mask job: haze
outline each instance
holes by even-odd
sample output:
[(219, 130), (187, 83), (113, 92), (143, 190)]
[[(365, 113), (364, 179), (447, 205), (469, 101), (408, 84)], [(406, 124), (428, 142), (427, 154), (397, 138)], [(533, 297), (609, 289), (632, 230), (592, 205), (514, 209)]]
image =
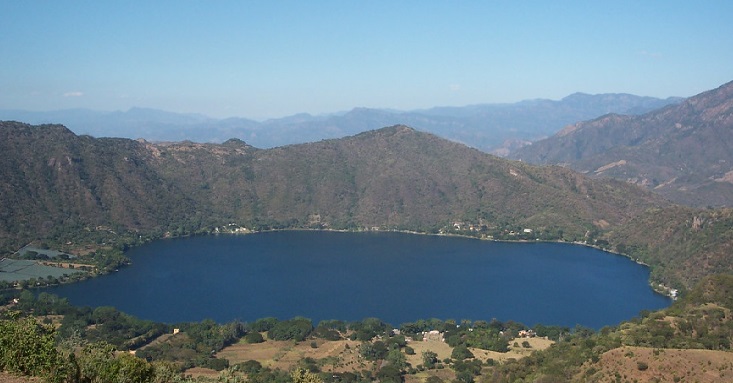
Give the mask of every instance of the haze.
[(230, 1), (82, 2), (0, 1), (0, 14), (4, 15), (0, 28), (0, 109), (51, 110), (78, 108), (101, 110), (124, 110), (136, 106), (219, 117), (242, 116), (261, 120), (303, 112), (314, 114), (338, 112), (356, 107), (389, 108), (407, 110), (439, 106), (508, 102), (537, 98), (559, 99), (574, 92), (597, 93), (629, 93), (652, 97), (690, 96), (729, 81), (733, 60), (732, 2), (647, 1), (583, 2), (328, 2), (240, 2)]

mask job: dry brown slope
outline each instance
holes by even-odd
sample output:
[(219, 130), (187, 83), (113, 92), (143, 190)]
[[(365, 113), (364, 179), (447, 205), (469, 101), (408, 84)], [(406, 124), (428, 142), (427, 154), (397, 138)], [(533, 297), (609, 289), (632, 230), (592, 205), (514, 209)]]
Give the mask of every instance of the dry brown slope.
[(599, 362), (585, 367), (575, 380), (579, 381), (603, 383), (608, 382), (681, 382), (720, 383), (733, 381), (733, 353), (725, 351), (697, 350), (661, 349), (634, 347), (621, 347), (602, 354)]

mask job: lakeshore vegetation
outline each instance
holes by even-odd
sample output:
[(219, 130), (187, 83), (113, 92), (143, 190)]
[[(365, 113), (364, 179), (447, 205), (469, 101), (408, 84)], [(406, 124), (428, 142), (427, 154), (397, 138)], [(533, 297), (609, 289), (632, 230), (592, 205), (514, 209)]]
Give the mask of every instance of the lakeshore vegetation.
[[(170, 325), (139, 320), (109, 307), (81, 308), (71, 306), (63, 299), (44, 293), (37, 296), (26, 290), (4, 293), (3, 299), (10, 307), (2, 311), (0, 322), (0, 370), (38, 377), (50, 382), (185, 382), (193, 381), (242, 382), (412, 382), (495, 382), (578, 381), (593, 382), (616, 381), (618, 376), (642, 376), (641, 381), (694, 381), (702, 375), (715, 377), (714, 381), (725, 381), (733, 377), (733, 359), (729, 358), (733, 339), (732, 301), (733, 275), (714, 275), (703, 279), (695, 288), (669, 308), (655, 312), (643, 312), (637, 317), (616, 326), (605, 327), (597, 332), (590, 329), (537, 325), (532, 328), (513, 322), (427, 319), (393, 326), (373, 317), (353, 322), (326, 320), (314, 325), (309, 319), (300, 317), (284, 320), (265, 318), (249, 323), (235, 321), (221, 325), (211, 321)], [(694, 356), (694, 363), (674, 368), (663, 368), (664, 354), (669, 352), (684, 358), (684, 349)], [(617, 360), (618, 366), (610, 371), (606, 366), (609, 360)], [(619, 360), (632, 361), (631, 368), (624, 369)], [(709, 350), (706, 355), (692, 350)]]
[(592, 179), (557, 166), (538, 167), (506, 160), (401, 125), (344, 138), (263, 150), (234, 139), (221, 144), (163, 143), (78, 136), (58, 124), (35, 126), (14, 122), (0, 122), (0, 149), (4, 154), (0, 175), (5, 182), (0, 185), (0, 252), (7, 257), (29, 243), (39, 248), (51, 248), (77, 256), (77, 262), (88, 264), (93, 273), (105, 273), (125, 265), (125, 249), (159, 238), (222, 232), (243, 232), (284, 229), (387, 230), (467, 235), (496, 240), (553, 240), (581, 243), (621, 253), (650, 266), (652, 282), (685, 291), (707, 274), (733, 271), (728, 244), (733, 232), (733, 209), (695, 209), (676, 205), (625, 182)]
[[(162, 143), (78, 136), (58, 125), (32, 126), (15, 122), (0, 122), (0, 150), (5, 154), (0, 167), (0, 251), (7, 257), (27, 244), (75, 255), (75, 262), (88, 266), (91, 274), (108, 272), (126, 265), (125, 249), (159, 238), (232, 231), (243, 232), (283, 229), (390, 230), (467, 235), (496, 240), (553, 240), (582, 243), (621, 253), (650, 266), (653, 283), (680, 289), (683, 297), (668, 309), (650, 313), (598, 332), (583, 328), (534, 327), (489, 320), (430, 320), (393, 327), (373, 318), (348, 324), (336, 321), (314, 324), (304, 317), (281, 320), (265, 318), (253, 323), (184, 323), (174, 326), (142, 321), (108, 307), (94, 309), (73, 307), (60, 298), (19, 289), (26, 285), (6, 284), (0, 331), (0, 369), (54, 381), (87, 382), (153, 382), (205, 380), (236, 382), (403, 382), (521, 382), (654, 380), (695, 381), (695, 373), (714, 373), (722, 381), (729, 380), (733, 363), (716, 353), (730, 350), (732, 326), (730, 296), (733, 267), (729, 246), (733, 232), (733, 210), (681, 207), (625, 182), (590, 179), (562, 167), (538, 167), (502, 159), (400, 125), (341, 139), (262, 150), (235, 139), (222, 144)], [(671, 349), (703, 349), (715, 354), (685, 370), (662, 367), (660, 355)], [(227, 348), (242, 344), (267, 345), (280, 342), (274, 357), (227, 360)], [(343, 347), (343, 353), (316, 358), (300, 357), (288, 364), (275, 365), (293, 349), (304, 344), (313, 350)], [(423, 332), (437, 331), (443, 341), (418, 353), (411, 343), (422, 341)], [(541, 346), (514, 336), (530, 329), (554, 343)], [(189, 377), (198, 368), (219, 372), (209, 376)], [(499, 358), (514, 350), (516, 357)], [(633, 361), (630, 371), (622, 361)]]

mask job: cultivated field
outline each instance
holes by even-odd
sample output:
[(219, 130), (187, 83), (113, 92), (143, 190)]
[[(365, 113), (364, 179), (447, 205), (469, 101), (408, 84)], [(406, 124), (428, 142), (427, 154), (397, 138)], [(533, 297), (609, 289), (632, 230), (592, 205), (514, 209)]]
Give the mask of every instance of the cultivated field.
[(45, 279), (50, 276), (54, 278), (61, 278), (62, 276), (82, 272), (77, 270), (42, 265), (34, 261), (26, 260), (18, 260), (5, 258), (0, 260), (0, 281), (13, 282), (33, 279)]

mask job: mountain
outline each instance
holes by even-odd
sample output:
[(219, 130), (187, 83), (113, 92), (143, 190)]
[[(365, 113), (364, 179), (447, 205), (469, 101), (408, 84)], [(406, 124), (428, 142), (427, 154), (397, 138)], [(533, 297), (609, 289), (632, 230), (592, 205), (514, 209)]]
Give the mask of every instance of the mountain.
[(493, 226), (510, 224), (539, 230), (564, 230), (567, 237), (582, 238), (588, 230), (626, 221), (641, 210), (664, 203), (634, 187), (619, 182), (593, 181), (560, 167), (538, 168), (497, 158), (474, 149), (403, 126), (395, 126), (340, 139), (260, 150), (234, 138), (222, 144), (204, 144), (188, 142), (155, 144), (144, 141), (77, 136), (59, 124), (35, 126), (3, 121), (0, 125), (0, 149), (4, 153), (0, 174), (4, 181), (0, 188), (0, 232), (5, 250), (36, 238), (52, 236), (73, 227), (109, 226), (119, 231), (152, 232), (178, 231), (183, 232), (234, 222), (255, 226), (308, 227), (317, 215), (320, 227), (343, 228), (373, 227), (436, 230), (459, 220)]
[(536, 228), (566, 226), (581, 234), (599, 222), (614, 224), (625, 221), (638, 209), (657, 204), (656, 198), (624, 184), (592, 181), (562, 168), (541, 169), (500, 159), (463, 145), (403, 126), (395, 126), (340, 139), (262, 150), (235, 139), (219, 144), (203, 144), (188, 142), (155, 144), (124, 139), (100, 139), (76, 135), (60, 125), (34, 126), (5, 121), (0, 127), (0, 150), (4, 152), (2, 201), (5, 237), (15, 233), (45, 233), (45, 228), (81, 223), (88, 225), (116, 224), (128, 230), (168, 229), (170, 222), (191, 224), (195, 216), (206, 216), (221, 222), (267, 222), (290, 225), (307, 225), (313, 215), (319, 215), (322, 223), (339, 228), (374, 226), (409, 228), (430, 228), (457, 220), (497, 222), (511, 221)]
[(109, 138), (97, 139), (87, 136), (77, 136), (64, 127), (51, 125), (35, 127), (23, 124), (2, 122), (0, 126), (0, 147), (3, 153), (0, 171), (0, 238), (4, 248), (10, 243), (16, 246), (24, 241), (55, 236), (65, 232), (92, 227), (103, 226), (135, 230), (155, 227), (159, 222), (178, 221), (186, 210), (191, 210), (196, 206), (171, 184), (160, 178), (155, 170), (148, 166), (150, 153), (136, 141)]
[(9, 254), (32, 241), (42, 241), (69, 252), (101, 246), (124, 246), (160, 237), (212, 232), (227, 225), (256, 230), (300, 228), (362, 230), (406, 230), (430, 233), (451, 232), (506, 239), (559, 240), (587, 243), (623, 253), (652, 267), (652, 280), (669, 286), (689, 287), (706, 275), (716, 272), (733, 272), (730, 248), (733, 238), (733, 210), (676, 207), (655, 194), (623, 181), (590, 178), (558, 165), (540, 167), (496, 157), (464, 145), (400, 125), (337, 139), (265, 149), (256, 148), (236, 138), (220, 144), (186, 142), (153, 143), (137, 139), (79, 137), (61, 125), (31, 125), (15, 122), (0, 122), (0, 180), (0, 251)]
[(690, 98), (679, 104), (670, 106), (638, 116), (611, 114), (592, 120), (569, 125), (554, 136), (518, 150), (510, 157), (535, 164), (556, 164), (566, 166), (595, 177), (613, 177), (648, 188), (676, 202), (693, 206), (733, 206), (733, 81), (716, 89), (705, 92)]
[(679, 98), (660, 99), (622, 94), (610, 94), (592, 95), (577, 93), (558, 101), (546, 100), (532, 100), (509, 104), (491, 104), (462, 107), (440, 107), (423, 110), (409, 111), (357, 108), (347, 112), (321, 116), (302, 114), (259, 122), (243, 118), (214, 119), (194, 114), (177, 114), (150, 109), (134, 108), (124, 112), (102, 112), (80, 109), (45, 112), (34, 112), (15, 110), (0, 110), (0, 120), (16, 120), (35, 124), (62, 123), (78, 134), (87, 134), (97, 137), (143, 138), (149, 141), (188, 141), (220, 143), (234, 136), (261, 148), (266, 148), (342, 137), (397, 124), (403, 124), (487, 151), (502, 155), (531, 141), (549, 136), (567, 124), (596, 117), (610, 112), (632, 114), (641, 113), (679, 102)]

